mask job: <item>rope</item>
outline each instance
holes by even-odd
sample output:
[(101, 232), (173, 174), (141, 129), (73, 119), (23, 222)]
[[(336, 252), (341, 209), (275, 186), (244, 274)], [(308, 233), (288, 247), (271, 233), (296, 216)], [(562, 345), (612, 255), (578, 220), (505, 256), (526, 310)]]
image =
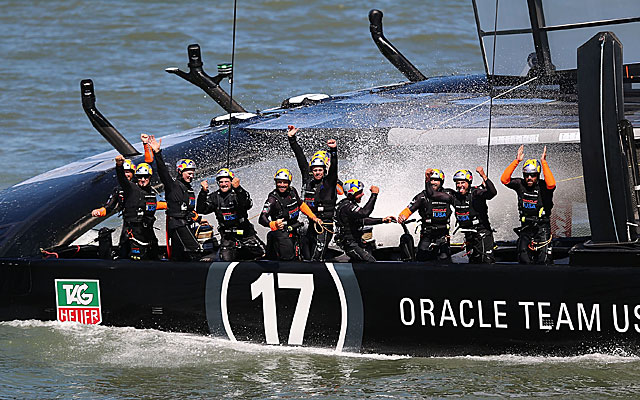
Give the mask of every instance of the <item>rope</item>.
[(235, 48), (236, 32), (237, 10), (237, 0), (234, 0), (233, 30), (232, 39), (232, 48), (231, 71), (230, 88), (229, 111), (228, 129), (227, 148), (227, 153), (226, 168), (229, 168), (230, 162), (231, 133), (232, 123), (232, 115), (233, 93), (234, 72), (235, 66), (234, 60), (235, 58)]
[(550, 238), (547, 240), (543, 242), (536, 242), (532, 240), (530, 244), (528, 246), (529, 249), (533, 251), (537, 251), (543, 248), (549, 244), (552, 240), (553, 239), (553, 235), (550, 235)]
[(334, 232), (324, 226), (325, 225), (333, 225), (333, 222), (325, 222), (321, 220), (319, 223), (314, 223), (314, 227), (316, 231), (317, 234), (322, 234), (324, 230), (325, 231), (331, 233), (329, 234), (334, 234)]
[(487, 151), (486, 170), (486, 174), (490, 173), (489, 172), (490, 146), (491, 135), (492, 119), (493, 93), (494, 91), (495, 60), (497, 37), (498, 1), (496, 0), (495, 7), (494, 30), (493, 50), (492, 57), (492, 70), (490, 80), (490, 98), (489, 111), (488, 132)]

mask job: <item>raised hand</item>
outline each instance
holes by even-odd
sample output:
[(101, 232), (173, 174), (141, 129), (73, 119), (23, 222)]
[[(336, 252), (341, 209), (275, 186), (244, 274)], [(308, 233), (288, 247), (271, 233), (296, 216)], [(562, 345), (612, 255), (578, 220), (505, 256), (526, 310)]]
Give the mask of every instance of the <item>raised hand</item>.
[(428, 168), (427, 170), (426, 168), (425, 174), (425, 178), (426, 180), (430, 180), (431, 176), (433, 173), (433, 168)]
[(204, 180), (200, 182), (202, 189), (203, 190), (206, 192), (208, 191), (209, 187), (207, 180)]
[(124, 160), (125, 160), (124, 156), (123, 156), (119, 154), (115, 158), (115, 162), (117, 166), (122, 166), (124, 164)]
[(486, 181), (487, 179), (487, 175), (486, 175), (484, 170), (482, 166), (480, 166), (476, 168), (476, 172), (480, 175), (482, 179)]
[(235, 177), (231, 182), (232, 187), (234, 188), (238, 188), (240, 186), (240, 182), (239, 178)]
[(337, 143), (335, 139), (329, 139), (327, 142), (328, 147), (331, 148), (335, 148), (337, 147)]
[(148, 139), (148, 143), (151, 147), (154, 152), (156, 153), (160, 151), (161, 143), (162, 139), (160, 139), (156, 140), (154, 135), (150, 135)]
[(144, 133), (143, 132), (140, 136), (141, 141), (143, 144), (147, 144), (148, 143), (149, 135), (148, 135)]
[(378, 192), (379, 194), (379, 187), (375, 186), (371, 186), (370, 189), (371, 193), (377, 194)]
[(541, 158), (541, 161), (546, 161), (547, 148), (545, 145), (544, 148)]
[(518, 162), (522, 162), (524, 158), (524, 145), (521, 145), (518, 150), (517, 153), (516, 160), (517, 158)]
[(293, 137), (298, 132), (298, 128), (294, 128), (296, 127), (292, 125), (288, 125), (288, 129), (287, 133), (288, 137)]

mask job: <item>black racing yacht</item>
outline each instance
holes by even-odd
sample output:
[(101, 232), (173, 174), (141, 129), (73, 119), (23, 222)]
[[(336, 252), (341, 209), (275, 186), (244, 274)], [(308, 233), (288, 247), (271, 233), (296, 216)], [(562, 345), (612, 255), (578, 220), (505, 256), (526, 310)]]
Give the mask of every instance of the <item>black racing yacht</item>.
[[(426, 77), (384, 36), (381, 10), (369, 11), (370, 34), (383, 55), (408, 78), (406, 82), (332, 95), (306, 94), (283, 100), (279, 107), (249, 114), (219, 84), (232, 74), (232, 66), (221, 64), (214, 78), (206, 73), (198, 44), (188, 46), (188, 71), (168, 67), (167, 72), (200, 87), (227, 112), (204, 126), (163, 137), (163, 157), (172, 166), (180, 157), (196, 160), (199, 175), (211, 177), (226, 161), (229, 140), (233, 145), (232, 168), (247, 169), (292, 156), (284, 134), (289, 124), (303, 129), (305, 148), (320, 147), (330, 137), (350, 145), (339, 147), (340, 176), (357, 175), (379, 180), (398, 170), (404, 178), (394, 188), (395, 196), (409, 199), (420, 190), (427, 165), (455, 171), (466, 160), (487, 160), (486, 168), (496, 178), (522, 143), (537, 153), (546, 145), (555, 158), (551, 166), (558, 179), (552, 228), (554, 265), (518, 265), (512, 229), (517, 222), (514, 196), (489, 205), (496, 231), (495, 265), (468, 264), (459, 245), (452, 243), (453, 263), (402, 261), (397, 231), (376, 231), (376, 263), (350, 263), (340, 254), (326, 262), (212, 262), (132, 261), (115, 257), (110, 228), (119, 224), (117, 215), (105, 221), (90, 214), (117, 186), (113, 159), (119, 153), (141, 163), (142, 143), (130, 144), (97, 109), (93, 81), (81, 81), (82, 105), (92, 124), (115, 149), (36, 176), (0, 192), (0, 321), (34, 319), (191, 332), (227, 339), (277, 345), (321, 347), (344, 351), (415, 355), (419, 356), (516, 353), (556, 355), (619, 351), (640, 355), (640, 262), (639, 225), (640, 187), (635, 126), (640, 125), (640, 2), (624, 0), (602, 7), (576, 6), (576, 2), (472, 0), (486, 73), (477, 75)], [(164, 191), (160, 181), (151, 181), (157, 191)]]

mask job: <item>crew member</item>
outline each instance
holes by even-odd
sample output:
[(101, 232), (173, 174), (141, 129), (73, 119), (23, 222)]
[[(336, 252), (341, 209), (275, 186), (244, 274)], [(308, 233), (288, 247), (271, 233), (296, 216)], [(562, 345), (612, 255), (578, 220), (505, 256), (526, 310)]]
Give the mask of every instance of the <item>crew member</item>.
[[(94, 217), (104, 217), (113, 212), (121, 212), (124, 208), (124, 193), (121, 187), (117, 185), (103, 207), (92, 210), (91, 215)], [(128, 258), (130, 253), (129, 242), (124, 225), (124, 219), (119, 240), (119, 254), (120, 258)], [(135, 166), (130, 159), (125, 159), (123, 165), (124, 173), (126, 178), (131, 181), (134, 176), (135, 170)]]
[(335, 139), (328, 140), (329, 154), (317, 152), (308, 163), (301, 146), (297, 143), (295, 135), (299, 130), (290, 124), (287, 132), (290, 145), (295, 155), (302, 177), (304, 202), (322, 222), (309, 224), (302, 242), (303, 259), (324, 261), (327, 247), (332, 238), (332, 226), (337, 197), (338, 171), (337, 144)]
[(259, 219), (260, 224), (271, 229), (267, 236), (267, 258), (273, 258), (281, 260), (292, 260), (300, 257), (299, 250), (299, 229), (302, 224), (298, 220), (300, 210), (312, 221), (320, 223), (319, 219), (315, 216), (306, 203), (301, 200), (295, 188), (291, 187), (292, 175), (289, 169), (278, 169), (274, 177), (276, 189), (269, 193)]
[(262, 258), (265, 252), (263, 244), (257, 236), (254, 228), (248, 219), (248, 210), (252, 208), (253, 203), (248, 192), (240, 186), (240, 181), (228, 168), (222, 168), (215, 174), (219, 189), (210, 194), (207, 180), (201, 182), (202, 189), (198, 195), (196, 211), (201, 214), (215, 213), (218, 223), (218, 229), (221, 235), (220, 257), (223, 261), (252, 260)]
[[(495, 263), (495, 258), (493, 252), (494, 244), (493, 231), (489, 222), (487, 202), (498, 194), (495, 186), (485, 173), (483, 167), (477, 167), (476, 171), (483, 180), (483, 186), (471, 187), (473, 176), (470, 170), (458, 170), (453, 177), (457, 191), (452, 193), (434, 191), (431, 185), (427, 185), (427, 196), (436, 201), (445, 202), (454, 206), (457, 225), (465, 235), (465, 245), (470, 263)], [(427, 169), (426, 174), (427, 178), (432, 175), (433, 169)]]
[(379, 191), (378, 186), (370, 186), (371, 196), (363, 208), (359, 206), (364, 195), (364, 184), (355, 178), (344, 182), (343, 186), (347, 197), (343, 199), (336, 206), (335, 220), (336, 232), (336, 242), (341, 249), (348, 255), (351, 262), (363, 261), (370, 262), (375, 262), (376, 260), (364, 243), (363, 236), (365, 226), (369, 226), (384, 223), (396, 222), (395, 217), (389, 216), (382, 218), (373, 218), (369, 217), (374, 208)]
[[(420, 239), (415, 258), (419, 261), (433, 260), (444, 261), (450, 261), (450, 248), (449, 223), (451, 215), (451, 206), (446, 202), (436, 200), (428, 197), (425, 189), (414, 197), (407, 207), (402, 211), (398, 217), (398, 222), (403, 223), (417, 210), (421, 218), (421, 228)], [(439, 169), (433, 169), (430, 177), (426, 177), (425, 182), (425, 187), (430, 185), (433, 191), (453, 194), (453, 190), (443, 188), (445, 176), (443, 172)]]
[[(518, 197), (518, 207), (521, 226), (515, 229), (519, 236), (517, 243), (519, 262), (523, 264), (540, 263), (552, 264), (550, 217), (553, 204), (553, 195), (556, 183), (546, 160), (546, 145), (544, 149), (540, 161), (533, 159), (526, 160), (523, 166), (523, 178), (511, 178), (512, 174), (518, 165), (524, 158), (524, 146), (520, 145), (516, 158), (505, 170), (501, 177), (501, 182), (508, 187), (516, 192)], [(541, 168), (545, 179), (540, 179)]]
[(147, 140), (149, 145), (153, 151), (159, 177), (164, 186), (167, 205), (167, 235), (171, 243), (170, 259), (176, 261), (188, 261), (201, 258), (201, 247), (191, 230), (191, 226), (200, 220), (195, 210), (196, 202), (195, 193), (191, 185), (194, 177), (196, 165), (194, 161), (189, 159), (179, 159), (176, 165), (177, 179), (172, 178), (170, 173), (164, 162), (160, 148), (162, 139), (156, 140), (154, 136), (149, 136)]
[(125, 174), (123, 165), (125, 160), (123, 156), (119, 155), (115, 158), (116, 164), (116, 175), (124, 195), (124, 206), (123, 210), (124, 228), (130, 243), (129, 258), (136, 260), (145, 259), (158, 259), (158, 243), (153, 227), (157, 205), (156, 196), (150, 184), (150, 178), (152, 174), (152, 167), (146, 163), (139, 164), (135, 171), (136, 183), (128, 180)]

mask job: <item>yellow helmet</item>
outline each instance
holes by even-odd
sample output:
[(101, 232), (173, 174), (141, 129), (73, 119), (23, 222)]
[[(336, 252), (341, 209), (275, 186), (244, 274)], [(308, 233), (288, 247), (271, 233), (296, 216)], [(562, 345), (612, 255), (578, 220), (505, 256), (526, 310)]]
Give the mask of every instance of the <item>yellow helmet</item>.
[(310, 168), (316, 167), (318, 166), (323, 167), (327, 170), (330, 166), (330, 159), (329, 154), (325, 151), (316, 151), (318, 152), (314, 153), (309, 163)]
[(132, 162), (130, 159), (125, 159), (123, 165), (124, 170), (127, 171), (125, 170), (135, 171), (136, 167)]
[(349, 197), (354, 197), (358, 194), (362, 192), (364, 189), (364, 184), (360, 181), (356, 179), (351, 179), (344, 182), (343, 187), (345, 194)]
[(459, 170), (454, 174), (453, 178), (454, 182), (457, 181), (462, 181), (462, 180), (466, 181), (470, 184), (471, 184), (473, 180), (473, 176), (470, 170), (462, 169), (463, 170)]
[(223, 178), (228, 178), (231, 180), (233, 180), (234, 176), (234, 174), (230, 169), (226, 168), (221, 168), (216, 174), (216, 181)]
[(445, 179), (445, 175), (444, 172), (439, 169), (433, 169), (432, 172), (430, 179), (440, 179), (443, 183)]
[(274, 175), (274, 180), (279, 180), (288, 181), (290, 184), (292, 180), (292, 175), (290, 171), (289, 170), (285, 168), (280, 168)]
[(140, 163), (135, 170), (135, 174), (138, 175), (152, 175), (153, 171), (151, 167), (148, 163)]
[(526, 174), (540, 174), (541, 170), (541, 167), (539, 162), (535, 159), (527, 159), (523, 165), (523, 175)]
[(194, 161), (190, 159), (180, 159), (176, 164), (176, 168), (179, 173), (181, 173), (185, 170), (188, 169), (196, 169), (196, 165)]

